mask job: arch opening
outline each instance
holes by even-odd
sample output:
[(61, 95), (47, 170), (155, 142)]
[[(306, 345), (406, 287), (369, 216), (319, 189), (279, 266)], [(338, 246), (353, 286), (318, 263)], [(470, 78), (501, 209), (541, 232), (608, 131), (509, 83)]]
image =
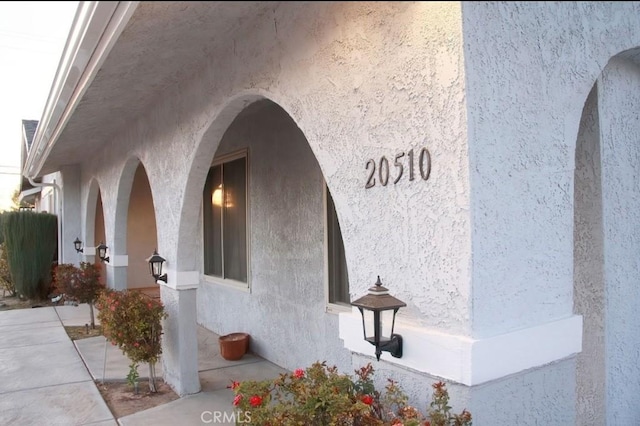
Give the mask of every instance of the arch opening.
[(159, 297), (159, 287), (149, 272), (149, 266), (146, 260), (157, 248), (157, 230), (153, 198), (147, 174), (143, 165), (139, 163), (135, 170), (128, 202), (127, 215), (126, 252), (128, 257), (127, 276), (127, 288), (140, 290), (153, 296)]
[[(212, 151), (200, 191), (198, 229), (191, 235), (180, 235), (200, 242), (199, 255), (202, 281), (198, 290), (198, 322), (219, 334), (242, 331), (252, 335), (252, 351), (282, 366), (292, 368), (313, 363), (319, 353), (332, 353), (334, 358), (327, 361), (350, 369), (350, 355), (338, 337), (337, 316), (331, 312), (348, 309), (349, 301), (348, 276), (343, 244), (336, 211), (319, 164), (304, 134), (285, 110), (269, 99), (254, 101), (240, 111), (223, 133), (218, 144), (211, 131), (201, 143), (210, 145)], [(299, 346), (300, 351), (280, 351), (283, 345)]]

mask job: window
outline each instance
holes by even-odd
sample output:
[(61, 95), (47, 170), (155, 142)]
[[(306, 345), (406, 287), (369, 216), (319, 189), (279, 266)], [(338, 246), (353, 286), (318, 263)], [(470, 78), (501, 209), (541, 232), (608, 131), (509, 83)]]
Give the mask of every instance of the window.
[(240, 282), (247, 283), (247, 163), (246, 151), (214, 162), (208, 173), (203, 194), (204, 267), (204, 274)]
[(328, 258), (327, 262), (328, 276), (328, 302), (332, 304), (350, 305), (350, 299), (348, 277), (343, 241), (333, 200), (327, 186), (326, 189), (327, 247)]

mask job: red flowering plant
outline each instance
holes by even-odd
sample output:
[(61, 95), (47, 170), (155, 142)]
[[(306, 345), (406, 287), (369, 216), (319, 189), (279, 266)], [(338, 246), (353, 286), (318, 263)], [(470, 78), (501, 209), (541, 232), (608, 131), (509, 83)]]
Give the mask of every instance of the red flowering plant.
[(434, 397), (426, 417), (417, 409), (407, 404), (408, 399), (396, 382), (390, 379), (383, 393), (376, 390), (373, 381), (373, 368), (370, 364), (355, 371), (355, 377), (337, 373), (336, 367), (328, 367), (325, 362), (317, 362), (305, 370), (297, 369), (293, 373), (282, 374), (275, 380), (234, 382), (229, 386), (235, 394), (233, 404), (255, 426), (291, 426), (295, 425), (316, 426), (332, 425), (357, 426), (471, 426), (471, 414), (465, 410), (458, 414), (452, 414), (448, 405), (449, 397), (444, 383), (440, 382), (433, 385)]
[(117, 345), (132, 362), (128, 377), (137, 377), (137, 365), (142, 362), (149, 363), (149, 388), (150, 392), (156, 392), (156, 381), (155, 366), (162, 352), (161, 340), (162, 330), (162, 322), (167, 316), (161, 301), (150, 297), (136, 290), (128, 290), (120, 291), (105, 289), (98, 298), (96, 305), (104, 336), (114, 345)]
[(91, 328), (95, 330), (95, 316), (93, 306), (104, 287), (100, 280), (101, 272), (100, 266), (96, 264), (87, 262), (81, 262), (79, 268), (73, 264), (60, 264), (55, 267), (53, 274), (53, 280), (58, 291), (64, 294), (65, 299), (73, 300), (79, 303), (88, 303), (90, 310), (90, 320)]

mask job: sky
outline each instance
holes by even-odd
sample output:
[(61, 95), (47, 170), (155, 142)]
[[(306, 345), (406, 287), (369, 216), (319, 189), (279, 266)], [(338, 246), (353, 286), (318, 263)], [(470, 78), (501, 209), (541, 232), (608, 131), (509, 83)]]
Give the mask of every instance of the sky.
[(1, 1), (0, 6), (0, 211), (8, 209), (12, 205), (11, 196), (20, 183), (20, 163), (21, 123), (23, 119), (40, 120), (46, 103), (77, 7), (78, 1), (49, 1), (45, 2), (29, 1)]

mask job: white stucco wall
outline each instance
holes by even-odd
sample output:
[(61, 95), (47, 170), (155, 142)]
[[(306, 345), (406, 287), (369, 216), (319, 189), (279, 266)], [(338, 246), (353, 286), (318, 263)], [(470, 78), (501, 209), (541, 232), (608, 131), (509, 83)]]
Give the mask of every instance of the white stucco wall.
[[(265, 96), (283, 107), (302, 131), (322, 171), (333, 194), (344, 237), (352, 297), (360, 297), (379, 275), (395, 296), (407, 302), (408, 307), (399, 312), (405, 325), (461, 336), (469, 335), (470, 257), (469, 204), (460, 7), (457, 3), (295, 3), (282, 3), (270, 16), (261, 16), (239, 31), (243, 36), (211, 47), (210, 62), (189, 79), (163, 91), (149, 111), (83, 163), (83, 186), (87, 188), (94, 177), (101, 190), (105, 216), (105, 231), (112, 258), (125, 255), (117, 222), (129, 191), (126, 184), (131, 177), (130, 159), (139, 159), (146, 169), (153, 194), (157, 222), (159, 251), (166, 259), (170, 281), (178, 276), (171, 271), (200, 271), (199, 214), (204, 177), (220, 139), (235, 116), (250, 102)], [(300, 334), (337, 345), (338, 317), (326, 316), (319, 330), (307, 317), (307, 310), (300, 305), (294, 312)], [(395, 179), (394, 157), (402, 152), (405, 172), (399, 183), (365, 189), (370, 158), (379, 166), (382, 156), (391, 161), (391, 182)], [(327, 349), (304, 348), (285, 354), (274, 345), (262, 351), (288, 366), (313, 358), (339, 357)], [(418, 156), (424, 147), (431, 153), (432, 169), (427, 182), (419, 177)], [(121, 281), (126, 258), (107, 266), (112, 284)], [(251, 295), (259, 319), (274, 315), (272, 307), (258, 304), (258, 297)], [(415, 180), (408, 180), (408, 155), (413, 149)], [(325, 291), (321, 285), (302, 289), (322, 295)], [(258, 238), (268, 238), (254, 226)], [(269, 240), (255, 243), (269, 248)], [(321, 263), (312, 267), (322, 274)], [(320, 299), (314, 295), (316, 309)]]
[(474, 226), (473, 242), (474, 336), (490, 335), (569, 315), (572, 308), (572, 222), (573, 172), (575, 144), (582, 107), (593, 84), (609, 58), (621, 51), (639, 44), (638, 3), (484, 3), (463, 3), (468, 89), (470, 159), (473, 164), (471, 179), (473, 191), (472, 213)]
[(637, 107), (640, 103), (640, 66), (625, 59), (615, 58), (608, 65), (598, 82), (598, 103), (600, 123), (602, 166), (602, 193), (604, 241), (604, 255), (605, 331), (607, 424), (636, 424), (640, 418), (640, 409), (637, 403), (637, 396), (640, 392), (640, 372), (638, 366), (638, 359), (640, 352), (640, 298), (637, 291), (640, 280), (640, 193), (638, 176), (640, 170), (640, 126)]
[[(587, 96), (610, 58), (621, 52), (639, 45), (640, 33), (637, 17), (640, 12), (639, 3), (584, 2), (572, 3), (531, 2), (503, 3), (464, 2), (462, 6), (466, 70), (472, 225), (472, 336), (479, 339), (571, 317), (573, 313), (574, 184), (575, 152), (580, 119)], [(552, 424), (569, 424), (555, 419), (568, 419), (563, 410), (574, 409), (556, 405), (555, 400), (569, 401), (575, 397), (575, 372), (564, 373), (564, 381), (557, 382), (552, 364), (531, 372), (543, 382), (551, 381), (559, 385), (556, 393), (537, 386), (531, 388), (527, 403), (517, 406), (533, 412), (555, 413)], [(545, 350), (552, 345), (547, 340), (552, 334), (542, 335), (535, 351), (521, 353), (520, 359)], [(492, 397), (498, 400), (509, 399), (508, 390), (495, 382)], [(502, 419), (508, 419), (485, 406), (476, 406), (477, 415), (482, 418), (490, 412)], [(566, 331), (564, 339), (581, 338), (581, 327)], [(638, 109), (627, 101), (617, 107), (633, 111)], [(534, 424), (541, 418), (533, 413), (531, 419), (517, 424)], [(473, 388), (472, 401), (482, 396), (481, 388)], [(598, 389), (593, 389), (585, 396), (597, 399)], [(629, 366), (621, 354), (614, 362)], [(613, 405), (625, 405), (627, 414), (635, 412), (622, 402)], [(566, 368), (574, 368), (575, 363), (567, 360)], [(587, 327), (595, 327), (592, 317)]]
[(576, 359), (577, 424), (605, 424), (606, 406), (605, 388), (606, 380), (604, 313), (604, 273), (602, 213), (601, 151), (597, 91), (595, 85), (585, 104), (576, 148), (575, 199), (574, 215), (575, 219), (574, 242), (574, 311), (584, 317), (583, 349)]
[[(318, 5), (287, 4), (276, 10), (278, 33), (274, 31), (273, 16), (252, 24), (253, 37), (236, 41), (234, 50), (222, 50), (216, 57), (225, 58), (193, 80), (177, 87), (155, 113), (166, 118), (158, 131), (181, 128), (180, 136), (152, 138), (164, 154), (151, 161), (166, 169), (160, 176), (149, 170), (150, 182), (166, 187), (156, 204), (174, 206), (181, 193), (186, 206), (199, 202), (201, 184), (191, 184), (191, 180), (204, 181), (203, 168), (216, 147), (189, 148), (199, 143), (203, 131), (209, 131), (205, 139), (218, 139), (238, 107), (238, 94), (251, 93), (268, 96), (288, 112), (306, 136), (332, 191), (343, 231), (353, 295), (361, 295), (380, 275), (397, 297), (407, 301), (409, 306), (402, 314), (421, 324), (429, 324), (460, 333), (467, 329), (468, 295), (468, 231), (465, 183), (466, 166), (464, 140), (462, 81), (460, 77), (459, 10), (453, 5), (423, 3), (411, 4), (322, 3)], [(418, 151), (425, 146), (432, 152), (433, 169), (429, 181), (403, 179), (397, 184), (365, 190), (367, 159), (393, 158), (398, 152)], [(159, 229), (179, 220), (189, 236), (192, 222), (171, 209), (158, 218)], [(177, 254), (186, 269), (195, 268), (190, 247)], [(185, 189), (182, 184), (185, 170), (192, 170)], [(209, 111), (209, 118), (195, 114), (199, 111)], [(436, 51), (438, 60), (432, 63), (430, 58)], [(297, 16), (294, 21), (278, 14)], [(269, 51), (269, 57), (258, 54)]]
[(473, 241), (473, 336), (488, 336), (569, 316), (572, 312), (573, 185), (575, 145), (583, 105), (596, 79), (610, 58), (620, 52), (640, 44), (640, 34), (637, 17), (640, 12), (639, 3), (593, 2), (561, 3), (546, 2), (492, 3), (464, 2), (463, 7), (469, 124), (469, 147), (471, 170)]
[(59, 173), (55, 173), (44, 176), (41, 181), (46, 185), (42, 187), (41, 196), (41, 204), (39, 210), (47, 213), (56, 214), (58, 207), (58, 202), (56, 197), (59, 197), (59, 195), (52, 185), (60, 181), (61, 177)]
[[(446, 378), (480, 386), (456, 388), (458, 401), (470, 402), (481, 424), (536, 424), (538, 417), (563, 426), (574, 421), (575, 353), (580, 352), (582, 322), (573, 316), (574, 154), (581, 114), (588, 94), (607, 61), (617, 53), (640, 44), (637, 3), (522, 3), (352, 2), (303, 4), (291, 1), (251, 21), (217, 45), (207, 46), (211, 59), (187, 79), (161, 91), (148, 111), (82, 164), (84, 189), (95, 179), (103, 192), (106, 238), (116, 254), (124, 256), (119, 210), (127, 200), (132, 158), (143, 162), (152, 191), (157, 222), (159, 251), (167, 260), (169, 284), (177, 288), (182, 277), (198, 276), (201, 269), (200, 206), (204, 179), (221, 137), (238, 113), (253, 101), (267, 97), (282, 107), (302, 132), (320, 169), (295, 170), (308, 179), (295, 182), (297, 191), (324, 175), (333, 195), (344, 238), (352, 297), (361, 296), (379, 274), (393, 295), (407, 302), (398, 322), (413, 333), (406, 352), (449, 354), (458, 370)], [(227, 332), (246, 327), (256, 338), (258, 352), (289, 368), (312, 359), (334, 357), (342, 364), (337, 318), (319, 312), (324, 291), (313, 271), (323, 272), (317, 246), (311, 243), (322, 225), (305, 226), (308, 267), (302, 276), (295, 276), (298, 267), (281, 258), (271, 271), (268, 254), (290, 254), (299, 242), (285, 240), (276, 244), (263, 227), (275, 200), (259, 198), (254, 205), (268, 210), (252, 212), (252, 269), (252, 293), (238, 293), (195, 280), (186, 284), (198, 290), (198, 320)], [(368, 160), (390, 159), (426, 147), (431, 152), (432, 168), (429, 181), (401, 179), (397, 183), (365, 189)], [(322, 344), (285, 351), (268, 338), (292, 339), (286, 330), (267, 330), (265, 324), (286, 323), (294, 318), (297, 334), (307, 339), (317, 336)], [(438, 359), (414, 357), (430, 361), (402, 370), (415, 379), (409, 392), (416, 395), (419, 379), (430, 380)], [(289, 202), (310, 216), (298, 216), (300, 225), (312, 223), (319, 200), (305, 192), (304, 203)], [(192, 299), (167, 292), (168, 309), (175, 315)], [(255, 310), (241, 322), (230, 324), (232, 308), (249, 304)], [(291, 301), (274, 292), (296, 282), (305, 284)], [(277, 153), (267, 151), (255, 170), (259, 176)], [(399, 367), (384, 360), (378, 364), (385, 375)], [(551, 356), (545, 349), (567, 341), (572, 343)], [(126, 258), (110, 271), (115, 278), (126, 269)], [(357, 329), (346, 320), (344, 337)], [(290, 310), (284, 315), (264, 300)], [(624, 280), (633, 278), (632, 270), (622, 269)], [(288, 279), (272, 286), (281, 271)], [(302, 295), (314, 302), (301, 307)], [(451, 342), (445, 349), (430, 342)]]
[[(57, 179), (61, 194), (61, 207), (62, 211), (59, 216), (62, 220), (60, 230), (62, 234), (59, 249), (59, 254), (60, 262), (78, 265), (82, 258), (80, 254), (75, 250), (73, 243), (69, 244), (77, 238), (82, 235), (81, 220), (81, 204), (80, 169), (77, 165), (64, 167), (59, 174)], [(56, 209), (50, 212), (55, 213)]]

